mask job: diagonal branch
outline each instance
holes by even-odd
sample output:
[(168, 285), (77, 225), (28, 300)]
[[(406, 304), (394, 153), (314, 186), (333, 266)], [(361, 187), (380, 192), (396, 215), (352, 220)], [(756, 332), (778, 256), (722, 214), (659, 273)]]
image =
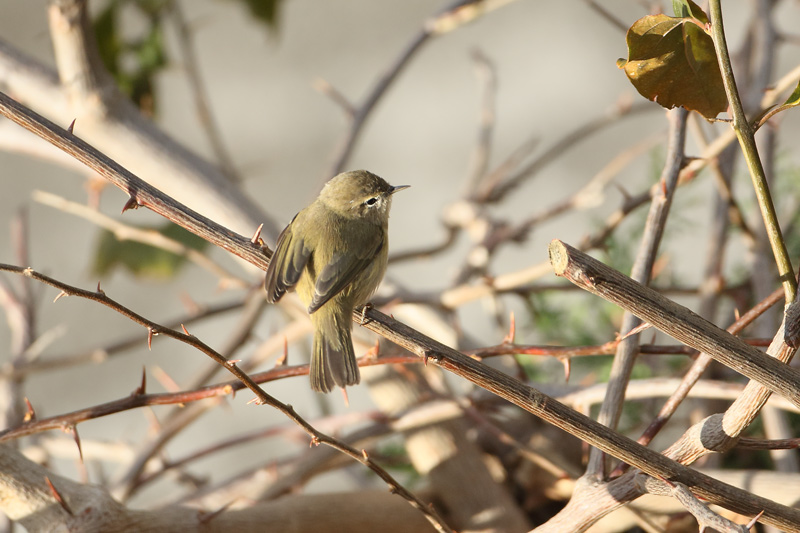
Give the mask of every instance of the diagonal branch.
[(261, 246), (188, 208), (144, 181), (81, 139), (0, 92), (0, 113), (64, 151), (95, 171), (130, 196), (130, 207), (144, 206), (214, 244), (242, 258), (265, 271), (269, 262)]
[(800, 407), (800, 371), (778, 361), (723, 330), (684, 307), (668, 299), (652, 289), (641, 285), (597, 260), (558, 240), (553, 240), (550, 245), (550, 257), (556, 274), (564, 277), (584, 289), (628, 310), (670, 336), (710, 356), (721, 363), (788, 399)]
[[(62, 294), (78, 296), (100, 303), (116, 311), (148, 329), (149, 338), (155, 335), (164, 335), (185, 343), (204, 353), (226, 369), (256, 395), (258, 405), (268, 405), (281, 412), (306, 432), (312, 439), (314, 445), (324, 444), (337, 450), (368, 467), (384, 481), (391, 489), (409, 502), (412, 506), (421, 511), (432, 525), (440, 532), (448, 532), (452, 531), (433, 509), (398, 482), (363, 450), (358, 450), (344, 442), (319, 431), (296, 412), (291, 405), (285, 404), (267, 393), (246, 373), (238, 367), (234, 361), (229, 361), (222, 355), (193, 335), (161, 326), (127, 308), (107, 296), (102, 290), (88, 291), (71, 286), (27, 268), (4, 265), (3, 270), (17, 273), (60, 289)], [(232, 388), (225, 387), (220, 391), (226, 394), (232, 392)]]

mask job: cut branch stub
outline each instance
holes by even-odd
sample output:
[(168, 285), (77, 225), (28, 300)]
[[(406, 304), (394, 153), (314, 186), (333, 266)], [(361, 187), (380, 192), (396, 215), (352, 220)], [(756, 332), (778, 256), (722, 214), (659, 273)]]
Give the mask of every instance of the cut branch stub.
[(741, 374), (763, 385), (773, 392), (786, 398), (800, 407), (800, 371), (782, 363), (725, 331), (686, 308), (670, 300), (651, 288), (645, 287), (599, 261), (558, 240), (553, 240), (549, 247), (550, 260), (556, 274), (564, 277), (576, 285), (634, 314), (670, 336), (689, 346), (707, 354), (714, 359)]

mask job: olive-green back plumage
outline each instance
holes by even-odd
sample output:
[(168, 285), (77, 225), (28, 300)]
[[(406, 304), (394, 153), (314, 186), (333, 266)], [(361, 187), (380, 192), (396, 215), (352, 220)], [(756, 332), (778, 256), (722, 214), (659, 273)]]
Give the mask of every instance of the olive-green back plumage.
[(279, 236), (275, 252), (268, 267), (265, 285), (269, 302), (276, 302), (288, 291), (294, 288), (308, 309), (314, 328), (314, 341), (310, 376), (312, 389), (326, 393), (336, 385), (342, 387), (359, 383), (360, 377), (350, 335), (351, 316), (355, 307), (367, 302), (382, 280), (386, 267), (388, 251), (387, 232), (391, 195), (404, 187), (393, 187), (379, 177), (367, 171), (360, 170), (340, 174), (327, 183), (316, 200), (297, 214)]

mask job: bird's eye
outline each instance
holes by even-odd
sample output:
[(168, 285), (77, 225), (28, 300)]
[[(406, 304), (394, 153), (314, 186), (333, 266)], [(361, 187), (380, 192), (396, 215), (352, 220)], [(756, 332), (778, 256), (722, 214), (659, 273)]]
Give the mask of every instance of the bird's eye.
[(367, 206), (371, 206), (375, 205), (378, 201), (378, 197), (372, 197), (365, 201), (365, 203)]

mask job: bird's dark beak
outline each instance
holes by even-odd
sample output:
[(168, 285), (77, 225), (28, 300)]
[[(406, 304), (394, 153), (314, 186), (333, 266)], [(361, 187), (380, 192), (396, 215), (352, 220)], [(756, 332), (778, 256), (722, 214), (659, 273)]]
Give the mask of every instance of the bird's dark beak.
[(401, 190), (406, 189), (410, 187), (410, 185), (402, 185), (400, 186), (392, 186), (390, 190), (389, 191), (389, 195), (392, 195), (397, 192)]

